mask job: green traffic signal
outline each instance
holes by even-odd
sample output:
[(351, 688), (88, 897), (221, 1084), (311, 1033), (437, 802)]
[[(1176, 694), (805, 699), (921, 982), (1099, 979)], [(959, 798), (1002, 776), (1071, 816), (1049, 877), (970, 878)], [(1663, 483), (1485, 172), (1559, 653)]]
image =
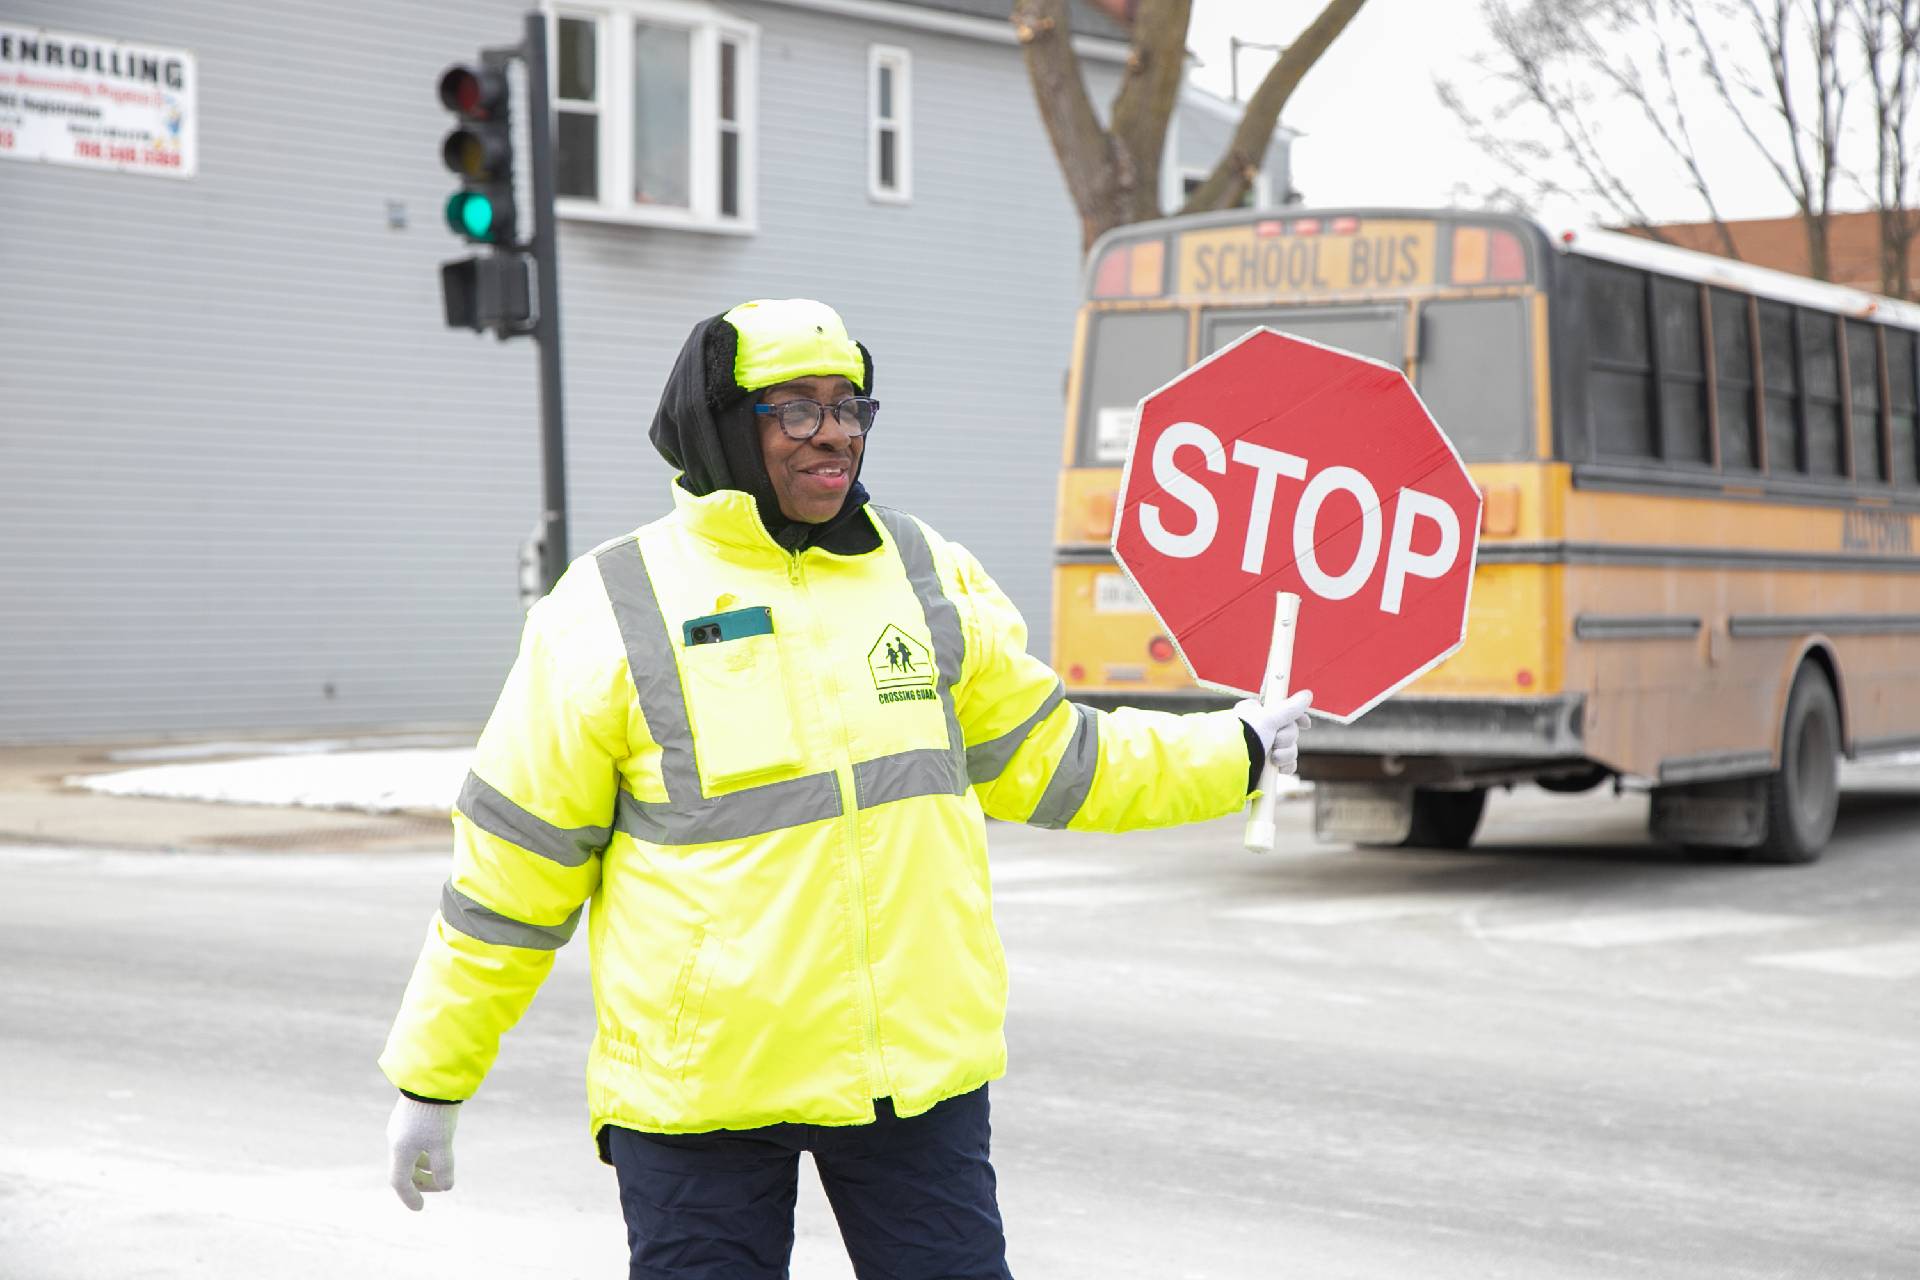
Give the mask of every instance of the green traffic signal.
[(454, 193), (449, 197), (446, 207), (446, 219), (452, 230), (472, 240), (492, 243), (495, 237), (496, 212), (491, 200), (482, 192), (463, 190)]

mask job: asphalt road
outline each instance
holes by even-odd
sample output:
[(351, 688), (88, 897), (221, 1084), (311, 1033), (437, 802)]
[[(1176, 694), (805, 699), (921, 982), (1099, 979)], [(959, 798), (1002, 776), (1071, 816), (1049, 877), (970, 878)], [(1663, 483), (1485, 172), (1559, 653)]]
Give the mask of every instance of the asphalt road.
[[(1282, 850), (1269, 858), (1240, 853), (1233, 822), (1173, 833), (1096, 838), (995, 826), (997, 914), (1012, 959), (1011, 1075), (993, 1087), (997, 1163), (1015, 1273), (1025, 1280), (1173, 1280), (1180, 1277), (1583, 1280), (1920, 1277), (1920, 773), (1858, 775), (1827, 859), (1804, 868), (1694, 863), (1646, 846), (1641, 797), (1497, 795), (1480, 849), (1464, 856), (1315, 846), (1303, 804), (1283, 805)], [(574, 944), (460, 1124), (457, 1190), (410, 1215), (386, 1189), (382, 1129), (392, 1095), (373, 1064), (445, 872), (441, 854), (159, 855), (0, 847), (0, 1278), (16, 1279), (621, 1276), (625, 1249), (610, 1171), (596, 1162), (585, 1131), (582, 1069), (591, 1016), (583, 943)], [(818, 1185), (804, 1177), (794, 1275), (839, 1280), (850, 1275)]]

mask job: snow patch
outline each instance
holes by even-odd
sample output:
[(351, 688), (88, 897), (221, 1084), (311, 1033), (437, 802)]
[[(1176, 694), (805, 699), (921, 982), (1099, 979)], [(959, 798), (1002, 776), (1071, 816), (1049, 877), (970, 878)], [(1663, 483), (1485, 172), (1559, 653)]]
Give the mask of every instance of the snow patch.
[(222, 803), (309, 807), (387, 813), (405, 810), (450, 811), (471, 764), (472, 747), (360, 751), (256, 757), (214, 763), (165, 765), (101, 774), (68, 776), (64, 781), (70, 786), (110, 795), (199, 800)]

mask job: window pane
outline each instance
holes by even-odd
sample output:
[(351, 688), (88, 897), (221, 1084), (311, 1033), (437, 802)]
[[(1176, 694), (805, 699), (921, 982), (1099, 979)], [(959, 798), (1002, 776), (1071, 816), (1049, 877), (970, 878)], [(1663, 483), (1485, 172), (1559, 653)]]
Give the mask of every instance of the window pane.
[(1799, 383), (1790, 309), (1783, 304), (1764, 302), (1759, 304), (1761, 327), (1763, 372), (1765, 385), (1769, 393), (1794, 394), (1798, 389)]
[(1877, 410), (1861, 411), (1856, 409), (1852, 414), (1853, 438), (1853, 461), (1855, 478), (1863, 481), (1880, 482), (1886, 479), (1882, 463), (1879, 418)]
[(1820, 400), (1809, 399), (1806, 408), (1807, 427), (1808, 473), (1815, 476), (1839, 477), (1844, 475), (1843, 442), (1840, 411), (1837, 403)]
[(883, 120), (893, 120), (893, 85), (893, 67), (883, 62), (878, 66), (877, 75), (878, 117)]
[(637, 203), (685, 207), (690, 204), (690, 33), (687, 29), (648, 23), (634, 24), (633, 198)]
[(1815, 312), (1802, 311), (1798, 314), (1807, 393), (1812, 396), (1837, 399), (1839, 391), (1839, 368), (1834, 326), (1832, 317)]
[(892, 128), (881, 128), (878, 134), (879, 156), (879, 173), (878, 184), (881, 189), (891, 191), (897, 188), (895, 165), (896, 133)]
[(1895, 412), (1892, 419), (1892, 475), (1895, 483), (1910, 488), (1920, 485), (1920, 473), (1916, 472), (1916, 457), (1915, 438), (1916, 420), (1912, 410), (1904, 412)]
[(1747, 297), (1714, 288), (1710, 293), (1711, 321), (1717, 385), (1714, 393), (1719, 420), (1721, 468), (1728, 470), (1755, 470), (1757, 460), (1754, 433), (1751, 332)]
[(598, 115), (561, 110), (556, 113), (556, 192), (558, 196), (598, 200)]
[(1136, 421), (1137, 402), (1176, 376), (1187, 364), (1188, 320), (1185, 311), (1144, 311), (1103, 314), (1095, 319), (1086, 354), (1088, 364), (1077, 451), (1079, 465), (1116, 466), (1124, 462)]
[(719, 203), (721, 216), (737, 217), (739, 213), (739, 134), (734, 130), (722, 129), (719, 140), (720, 148), (720, 182)]
[(1645, 275), (1632, 269), (1598, 264), (1589, 267), (1586, 309), (1593, 351), (1598, 358), (1643, 365), (1647, 363), (1648, 349), (1645, 310)]
[(1717, 377), (1724, 382), (1750, 382), (1752, 371), (1752, 353), (1747, 297), (1715, 289), (1712, 293), (1711, 307)]
[(1768, 472), (1776, 474), (1793, 474), (1801, 471), (1798, 449), (1797, 406), (1793, 397), (1768, 394), (1765, 398), (1765, 430), (1768, 458)]
[(1886, 332), (1886, 350), (1891, 407), (1897, 409), (1912, 410), (1915, 406), (1915, 373), (1913, 335), (1903, 331), (1889, 328)]
[(1652, 379), (1648, 376), (1595, 369), (1590, 374), (1591, 415), (1596, 451), (1603, 456), (1642, 459), (1655, 457), (1652, 420), (1649, 392)]
[(732, 42), (722, 41), (719, 48), (720, 68), (720, 116), (723, 121), (734, 122), (738, 120), (736, 105), (736, 74), (737, 48)]
[(1845, 324), (1848, 376), (1852, 422), (1854, 475), (1857, 479), (1876, 481), (1885, 480), (1881, 447), (1879, 420), (1880, 389), (1877, 326), (1849, 319)]
[(1874, 326), (1851, 320), (1846, 322), (1849, 380), (1852, 406), (1856, 410), (1877, 409), (1879, 404), (1878, 343)]
[(1528, 409), (1529, 395), (1524, 303), (1513, 298), (1429, 302), (1420, 313), (1421, 336), (1417, 386), (1424, 403), (1468, 462), (1530, 458), (1533, 452)]
[(1840, 363), (1835, 324), (1831, 316), (1802, 309), (1798, 315), (1805, 383), (1805, 399), (1807, 472), (1813, 476), (1834, 477), (1845, 476), (1845, 441), (1839, 394)]
[(1798, 377), (1791, 309), (1781, 303), (1761, 302), (1759, 307), (1762, 347), (1762, 373), (1765, 389), (1765, 429), (1769, 473), (1790, 474), (1801, 470), (1798, 445), (1797, 399)]
[(593, 102), (596, 98), (596, 23), (591, 19), (563, 18), (558, 21), (558, 57), (556, 70), (557, 96), (562, 99)]
[(1719, 418), (1721, 465), (1723, 470), (1755, 470), (1758, 463), (1755, 454), (1753, 423), (1753, 394), (1750, 386), (1720, 382), (1717, 392), (1717, 407)]
[(1662, 379), (1661, 394), (1662, 424), (1664, 437), (1663, 456), (1670, 461), (1704, 463), (1710, 461), (1704, 379)]
[(1697, 285), (1657, 278), (1653, 283), (1659, 358), (1662, 373), (1700, 372), (1703, 367), (1701, 339), (1701, 321)]

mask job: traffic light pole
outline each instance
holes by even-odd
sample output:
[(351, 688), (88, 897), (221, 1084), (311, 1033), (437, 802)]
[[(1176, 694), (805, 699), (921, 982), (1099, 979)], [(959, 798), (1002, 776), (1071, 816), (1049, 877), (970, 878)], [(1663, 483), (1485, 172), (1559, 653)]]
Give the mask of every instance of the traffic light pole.
[(532, 251), (537, 275), (536, 316), (532, 334), (538, 347), (542, 433), (543, 497), (542, 575), (544, 589), (550, 591), (569, 563), (563, 430), (561, 344), (557, 273), (557, 238), (554, 213), (556, 190), (554, 146), (550, 104), (547, 26), (543, 13), (530, 11), (525, 18), (525, 61), (528, 92), (532, 190), (534, 209)]

